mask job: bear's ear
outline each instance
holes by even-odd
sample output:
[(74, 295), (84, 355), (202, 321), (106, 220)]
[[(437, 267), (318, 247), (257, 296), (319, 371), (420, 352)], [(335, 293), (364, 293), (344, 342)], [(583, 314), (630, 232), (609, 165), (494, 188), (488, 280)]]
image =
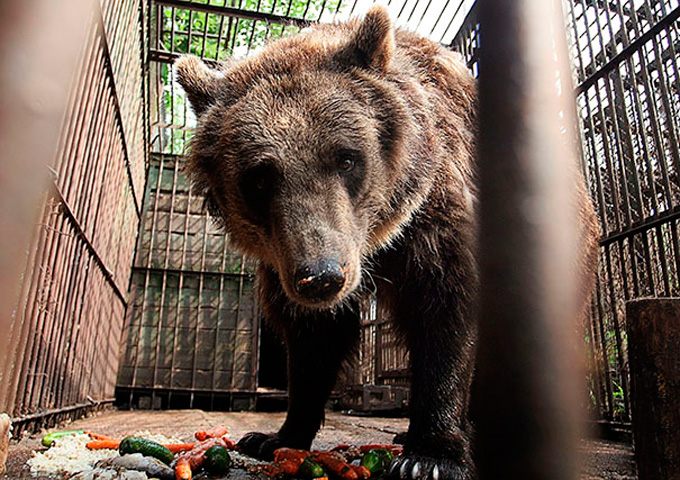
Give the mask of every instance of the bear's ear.
[(223, 73), (217, 70), (209, 68), (199, 57), (192, 55), (183, 55), (175, 63), (177, 70), (177, 80), (184, 89), (196, 115), (199, 116), (212, 104), (216, 101), (220, 86), (218, 81), (224, 77)]
[(393, 55), (394, 49), (394, 34), (389, 15), (385, 7), (381, 6), (374, 6), (367, 13), (365, 17), (353, 34), (349, 42), (338, 54), (337, 59), (341, 62), (350, 65), (382, 71), (386, 70)]

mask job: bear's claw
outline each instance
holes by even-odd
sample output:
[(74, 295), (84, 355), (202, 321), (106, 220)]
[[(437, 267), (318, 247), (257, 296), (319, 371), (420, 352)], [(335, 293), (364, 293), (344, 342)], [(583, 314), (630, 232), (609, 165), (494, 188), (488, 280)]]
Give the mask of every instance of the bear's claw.
[(282, 442), (277, 434), (266, 434), (258, 432), (251, 432), (244, 435), (237, 444), (237, 447), (240, 452), (252, 457), (267, 461), (273, 460), (274, 452), (275, 450), (284, 446)]
[(394, 460), (391, 464), (387, 472), (387, 477), (392, 480), (470, 480), (474, 478), (468, 467), (450, 459), (436, 459), (424, 456), (414, 456), (404, 455)]

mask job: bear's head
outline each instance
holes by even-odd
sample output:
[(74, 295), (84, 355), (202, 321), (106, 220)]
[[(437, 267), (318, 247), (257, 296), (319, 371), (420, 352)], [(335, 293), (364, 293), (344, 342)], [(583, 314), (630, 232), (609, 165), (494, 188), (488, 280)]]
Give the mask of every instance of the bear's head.
[(255, 57), (210, 68), (195, 56), (184, 56), (177, 61), (178, 81), (183, 87), (198, 118), (198, 127), (187, 157), (187, 170), (193, 182), (206, 196), (211, 213), (220, 220), (237, 248), (275, 268), (288, 298), (308, 308), (329, 308), (339, 304), (358, 288), (368, 256), (390, 243), (423, 200), (427, 185), (421, 184), (411, 169), (412, 144), (427, 144), (397, 83), (385, 80), (401, 67), (395, 63), (394, 33), (386, 10), (374, 7), (363, 20), (332, 26), (318, 26), (288, 38), (273, 42)]

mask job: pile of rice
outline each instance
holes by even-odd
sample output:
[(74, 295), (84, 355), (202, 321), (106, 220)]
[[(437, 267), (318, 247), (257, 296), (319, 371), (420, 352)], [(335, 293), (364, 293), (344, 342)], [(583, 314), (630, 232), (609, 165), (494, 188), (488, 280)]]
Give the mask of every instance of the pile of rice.
[[(75, 474), (92, 470), (97, 462), (118, 455), (118, 451), (114, 449), (90, 450), (85, 445), (92, 440), (86, 433), (59, 438), (48, 450), (41, 452), (33, 452), (33, 457), (27, 462), (34, 477), (67, 478)], [(181, 443), (179, 439), (166, 437), (162, 435), (152, 434), (146, 431), (136, 433), (133, 435), (151, 439), (160, 443)], [(135, 478), (148, 478), (143, 473), (142, 476), (135, 476)], [(123, 478), (117, 475), (110, 478)], [(98, 475), (93, 478), (100, 478)]]

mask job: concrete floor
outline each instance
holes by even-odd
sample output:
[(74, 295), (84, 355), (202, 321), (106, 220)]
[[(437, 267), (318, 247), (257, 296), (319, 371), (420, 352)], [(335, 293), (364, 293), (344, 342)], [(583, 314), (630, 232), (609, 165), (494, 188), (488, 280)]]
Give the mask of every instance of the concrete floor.
[[(281, 413), (225, 412), (208, 412), (197, 410), (167, 411), (110, 411), (88, 418), (81, 419), (62, 427), (62, 429), (83, 429), (119, 438), (144, 429), (154, 433), (177, 437), (189, 441), (196, 430), (208, 428), (218, 424), (225, 424), (230, 430), (230, 438), (237, 440), (244, 434), (251, 431), (276, 432), (286, 415)], [(395, 434), (406, 429), (409, 421), (399, 418), (363, 417), (349, 416), (338, 413), (328, 413), (326, 423), (316, 439), (313, 448), (319, 450), (327, 449), (341, 443), (357, 444), (376, 443), (390, 443)], [(583, 480), (605, 479), (610, 480), (636, 480), (632, 449), (629, 445), (601, 440), (586, 440), (582, 445), (584, 456)], [(33, 450), (42, 449), (40, 442), (42, 435), (33, 435), (11, 443), (6, 475), (1, 480), (32, 478), (25, 464)], [(254, 479), (243, 471), (235, 471), (229, 478)]]

